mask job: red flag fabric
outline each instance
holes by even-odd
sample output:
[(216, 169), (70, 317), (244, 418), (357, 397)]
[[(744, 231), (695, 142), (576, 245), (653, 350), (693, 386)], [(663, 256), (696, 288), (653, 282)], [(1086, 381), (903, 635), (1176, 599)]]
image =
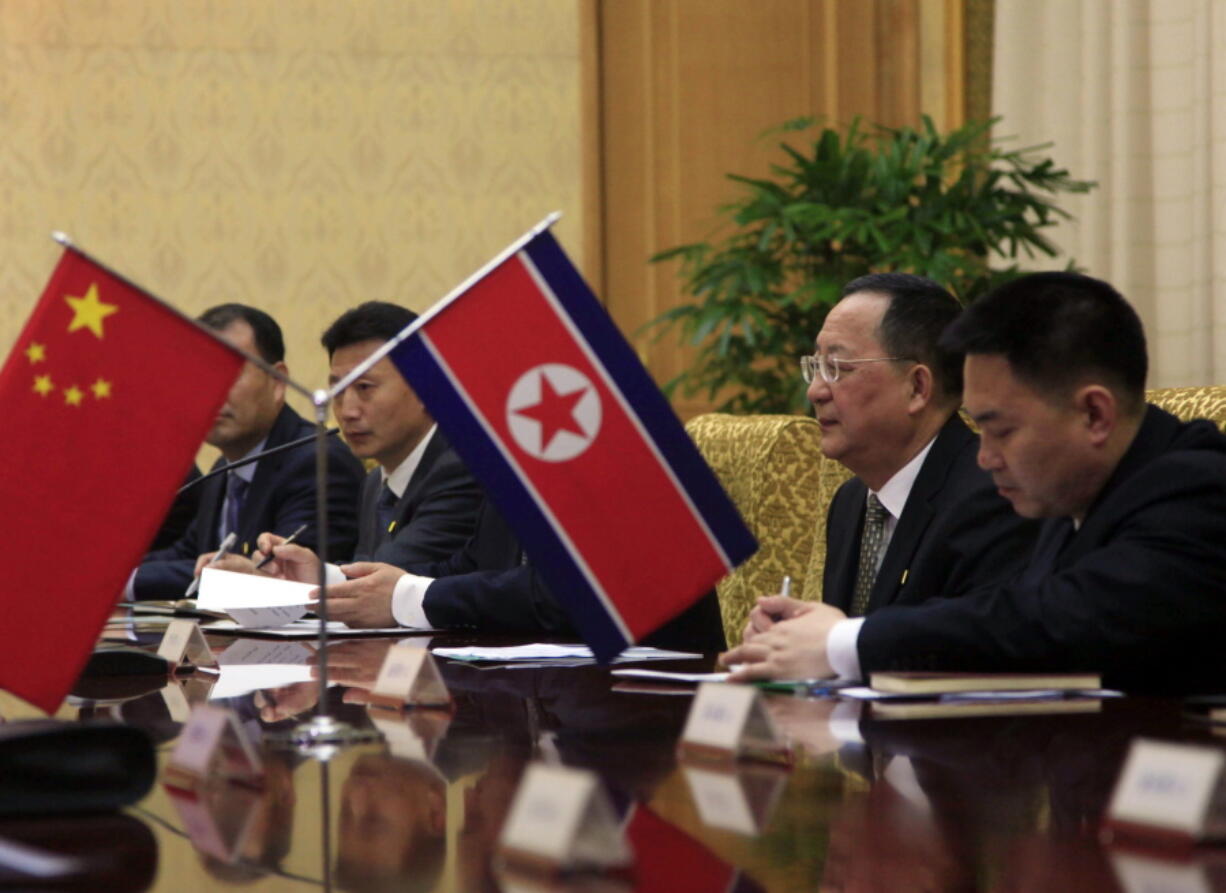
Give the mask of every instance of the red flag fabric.
[(242, 357), (160, 302), (70, 248), (64, 254), (0, 373), (0, 411), (8, 424), (0, 446), (0, 547), (4, 620), (0, 627), (0, 686), (49, 713), (57, 709), (81, 671), (128, 576), (147, 548), (243, 363)]
[(599, 660), (608, 660), (685, 610), (758, 547), (751, 533), (635, 353), (550, 233), (543, 230), (507, 253), (506, 257), (407, 328), (390, 355), (513, 529), (536, 568)]

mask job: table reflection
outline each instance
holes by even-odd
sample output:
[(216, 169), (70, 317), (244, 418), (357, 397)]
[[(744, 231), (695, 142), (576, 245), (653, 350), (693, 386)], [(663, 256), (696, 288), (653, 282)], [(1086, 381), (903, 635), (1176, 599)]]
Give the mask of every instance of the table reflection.
[[(197, 801), (216, 812), (213, 838), (187, 834), (191, 821), (157, 791), (144, 806), (159, 832), (164, 864), (152, 881), (154, 890), (211, 889), (253, 883), (264, 889), (412, 890), (816, 890), (1115, 890), (1187, 869), (1209, 889), (1221, 884), (1222, 860), (1200, 852), (1182, 862), (1105, 847), (1098, 838), (1100, 820), (1128, 746), (1137, 736), (1226, 746), (1210, 726), (1186, 719), (1176, 699), (1105, 699), (1100, 713), (885, 721), (849, 702), (771, 695), (766, 708), (795, 749), (792, 767), (678, 762), (676, 744), (693, 698), (613, 688), (607, 671), (598, 667), (484, 668), (440, 659), (438, 668), (454, 700), (450, 710), (389, 710), (369, 705), (369, 691), (395, 638), (340, 641), (328, 646), (331, 685), (322, 696), (326, 711), (352, 725), (379, 728), (384, 741), (346, 750), (325, 766), (264, 745), (267, 775), (259, 791), (219, 787)], [(637, 853), (633, 870), (601, 876), (520, 876), (498, 862), (497, 839), (525, 767), (533, 760), (591, 769), (599, 777)], [(319, 708), (318, 655), (311, 645), (300, 666), (312, 677), (221, 697), (196, 675), (142, 694), (80, 699), (75, 714), (111, 716), (145, 729), (168, 751), (180, 730), (185, 707), (206, 700), (233, 709), (254, 741), (291, 727)], [(233, 639), (213, 639), (217, 654), (233, 646)], [(691, 661), (668, 668), (698, 670), (707, 665)]]

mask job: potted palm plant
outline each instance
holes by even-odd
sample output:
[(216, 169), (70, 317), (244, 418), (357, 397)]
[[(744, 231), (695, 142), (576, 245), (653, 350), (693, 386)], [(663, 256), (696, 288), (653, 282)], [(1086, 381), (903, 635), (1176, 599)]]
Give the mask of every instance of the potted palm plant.
[[(723, 230), (710, 240), (678, 246), (654, 255), (653, 262), (680, 260), (680, 273), (693, 300), (671, 309), (647, 325), (675, 331), (697, 350), (696, 362), (664, 388), (705, 394), (725, 412), (791, 412), (805, 407), (804, 387), (796, 368), (796, 357), (812, 351), (812, 340), (845, 283), (870, 271), (897, 270), (925, 275), (943, 284), (966, 303), (1005, 279), (1020, 275), (1019, 260), (1057, 254), (1044, 232), (1069, 216), (1052, 201), (1057, 194), (1086, 192), (1096, 184), (1076, 179), (1041, 154), (1050, 144), (1007, 150), (987, 138), (994, 121), (974, 123), (940, 134), (926, 115), (920, 128), (861, 127), (857, 120), (844, 133), (827, 127), (803, 150), (782, 141), (783, 161), (772, 165), (770, 178), (728, 175), (744, 188), (740, 196), (720, 209)], [(794, 132), (813, 126), (811, 118), (783, 124), (779, 131)]]

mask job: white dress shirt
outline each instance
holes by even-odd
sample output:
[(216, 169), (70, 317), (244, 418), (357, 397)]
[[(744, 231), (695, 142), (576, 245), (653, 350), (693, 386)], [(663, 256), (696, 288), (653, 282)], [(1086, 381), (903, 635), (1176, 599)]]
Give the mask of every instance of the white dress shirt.
[[(935, 436), (924, 448), (874, 493), (888, 513), (881, 546), (877, 560), (879, 569), (908, 498), (924, 462), (935, 441)], [(861, 674), (857, 648), (858, 635), (865, 618), (859, 617), (836, 622), (828, 635), (826, 644), (828, 660), (839, 678), (858, 679)]]
[[(400, 626), (419, 628), (430, 628), (422, 607), (425, 589), (432, 580), (410, 574), (406, 574), (399, 578), (393, 591), (391, 609), (393, 617)], [(402, 497), (413, 475), (419, 466), (425, 451), (437, 428), (435, 424), (427, 433), (408, 456), (390, 474), (384, 473), (384, 482), (398, 499)], [(327, 583), (334, 584), (342, 582), (346, 579), (337, 565), (327, 564)], [(424, 585), (415, 586), (412, 581), (424, 581)]]

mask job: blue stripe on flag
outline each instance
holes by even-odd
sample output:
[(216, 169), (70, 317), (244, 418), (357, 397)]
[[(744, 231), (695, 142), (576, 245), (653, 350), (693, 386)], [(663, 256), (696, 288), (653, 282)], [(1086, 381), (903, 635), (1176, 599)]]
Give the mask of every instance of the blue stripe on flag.
[(640, 361), (551, 234), (547, 230), (534, 238), (524, 249), (621, 391), (628, 405), (637, 416), (699, 513), (704, 519), (733, 567), (750, 557), (757, 548), (757, 543), (742, 521), (738, 512), (709, 467), (698, 452), (663, 394), (643, 369)]

